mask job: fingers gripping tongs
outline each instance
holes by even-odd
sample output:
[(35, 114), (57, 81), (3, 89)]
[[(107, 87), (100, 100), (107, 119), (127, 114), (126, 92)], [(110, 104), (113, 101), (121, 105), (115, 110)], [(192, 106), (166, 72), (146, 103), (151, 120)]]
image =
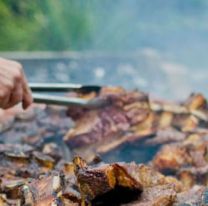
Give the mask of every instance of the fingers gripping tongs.
[(79, 84), (75, 84), (49, 83), (30, 83), (29, 85), (32, 91), (33, 95), (33, 99), (35, 103), (53, 104), (57, 105), (68, 106), (77, 106), (91, 108), (104, 106), (106, 103), (105, 99), (95, 98), (91, 100), (87, 100), (75, 97), (59, 96), (60, 95), (49, 94), (47, 93), (54, 92), (52, 93), (74, 92), (88, 93), (93, 92), (99, 93), (102, 87), (98, 86), (88, 85), (84, 86)]

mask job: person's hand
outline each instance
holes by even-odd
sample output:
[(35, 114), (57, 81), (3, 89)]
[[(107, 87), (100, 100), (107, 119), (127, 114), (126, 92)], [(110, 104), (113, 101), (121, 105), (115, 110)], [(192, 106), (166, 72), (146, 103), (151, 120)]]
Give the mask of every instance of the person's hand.
[(29, 87), (21, 64), (17, 62), (8, 60), (1, 58), (0, 59), (0, 108), (6, 109), (11, 107), (21, 102), (22, 102), (23, 108), (25, 109), (31, 104), (33, 100), (31, 91)]

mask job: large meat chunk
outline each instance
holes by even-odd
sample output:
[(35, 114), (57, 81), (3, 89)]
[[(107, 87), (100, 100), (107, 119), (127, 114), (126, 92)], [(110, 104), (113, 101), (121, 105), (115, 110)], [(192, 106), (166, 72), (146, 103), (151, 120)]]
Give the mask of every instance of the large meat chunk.
[(207, 165), (207, 161), (208, 161), (207, 157), (208, 141), (207, 136), (205, 136), (201, 134), (190, 134), (186, 139), (179, 143), (176, 143), (164, 145), (158, 153), (153, 160), (153, 165), (160, 170), (165, 170), (167, 169), (176, 170), (182, 167), (192, 166), (197, 167), (203, 167)]
[(121, 89), (115, 92), (113, 88), (111, 89), (105, 89), (101, 92), (100, 97), (109, 101), (109, 105), (98, 109), (87, 111), (82, 114), (82, 117), (77, 120), (74, 128), (69, 131), (65, 138), (68, 144), (72, 147), (78, 147), (88, 145), (103, 140), (112, 138), (117, 135), (127, 132), (131, 126), (143, 121), (147, 118), (149, 110), (149, 105), (147, 96), (145, 94), (138, 92), (127, 92)]
[(175, 179), (170, 177), (166, 177), (159, 173), (155, 171), (149, 167), (142, 165), (137, 165), (134, 163), (127, 164), (125, 163), (103, 164), (92, 167), (87, 165), (81, 158), (75, 159), (77, 179), (83, 200), (86, 204), (91, 202), (95, 205), (119, 205), (123, 204), (134, 205), (133, 201), (136, 201), (135, 205), (142, 205), (146, 202), (149, 202), (149, 205), (156, 205), (160, 202), (167, 206), (174, 202), (176, 197), (176, 193), (182, 190), (182, 185)]
[[(82, 150), (78, 150), (81, 148), (88, 148), (88, 150), (93, 150), (93, 154), (99, 153), (103, 153), (107, 151), (111, 150), (126, 141), (130, 140), (132, 135), (135, 136), (132, 127), (139, 124), (144, 122), (148, 118), (150, 111), (148, 97), (143, 93), (136, 91), (132, 92), (128, 92), (120, 88), (104, 88), (99, 95), (99, 98), (107, 99), (109, 104), (101, 108), (96, 109), (92, 110), (83, 110), (82, 115), (75, 118), (75, 127), (69, 130), (69, 131), (65, 136), (65, 141), (69, 146), (77, 151), (79, 155), (83, 155)], [(73, 117), (74, 111), (77, 108), (73, 108), (72, 112), (68, 114)], [(146, 134), (141, 132), (141, 136)], [(88, 159), (87, 155), (83, 157)], [(93, 156), (88, 158), (92, 160)]]
[[(76, 171), (77, 179), (82, 196), (86, 202), (95, 201), (99, 196), (102, 200), (102, 196), (108, 193), (113, 192), (119, 191), (126, 190), (126, 192), (130, 191), (134, 194), (138, 195), (142, 192), (143, 188), (140, 182), (133, 178), (126, 170), (126, 169), (118, 164), (104, 164), (94, 167), (87, 166), (81, 159), (77, 158), (74, 161), (76, 165)], [(96, 200), (99, 201), (101, 200)]]

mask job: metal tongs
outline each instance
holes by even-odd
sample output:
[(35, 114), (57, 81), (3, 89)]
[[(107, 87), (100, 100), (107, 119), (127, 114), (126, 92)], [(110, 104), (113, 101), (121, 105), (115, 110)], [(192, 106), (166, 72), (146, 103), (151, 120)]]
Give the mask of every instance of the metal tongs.
[(56, 93), (71, 92), (71, 91), (85, 93), (96, 92), (97, 94), (101, 90), (101, 86), (93, 85), (70, 84), (60, 83), (30, 83), (29, 85), (31, 89), (33, 94), (33, 98), (35, 103), (54, 104), (54, 105), (71, 106), (76, 106), (90, 108), (95, 108), (104, 106), (107, 102), (103, 99), (99, 98), (95, 98), (92, 100), (87, 100), (79, 98), (73, 97), (69, 97), (52, 94), (47, 94), (50, 92)]

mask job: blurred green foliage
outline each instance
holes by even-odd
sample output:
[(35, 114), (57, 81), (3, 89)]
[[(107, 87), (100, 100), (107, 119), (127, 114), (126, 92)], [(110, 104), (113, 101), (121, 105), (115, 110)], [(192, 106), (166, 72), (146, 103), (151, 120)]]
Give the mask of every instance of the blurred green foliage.
[(207, 41), (208, 0), (101, 0), (19, 0), (0, 0), (0, 51), (25, 50), (88, 50), (127, 51), (138, 50), (142, 48), (154, 48), (166, 51), (175, 51), (178, 55), (178, 45), (180, 45), (180, 51), (186, 53), (188, 47), (195, 51), (200, 48), (205, 47), (203, 43)]
[(89, 6), (88, 0), (83, 1), (81, 0), (33, 0), (35, 1), (27, 0), (0, 0), (0, 50), (56, 50), (79, 49), (86, 47), (86, 45), (90, 40), (90, 29), (92, 29), (89, 12), (90, 4)]

